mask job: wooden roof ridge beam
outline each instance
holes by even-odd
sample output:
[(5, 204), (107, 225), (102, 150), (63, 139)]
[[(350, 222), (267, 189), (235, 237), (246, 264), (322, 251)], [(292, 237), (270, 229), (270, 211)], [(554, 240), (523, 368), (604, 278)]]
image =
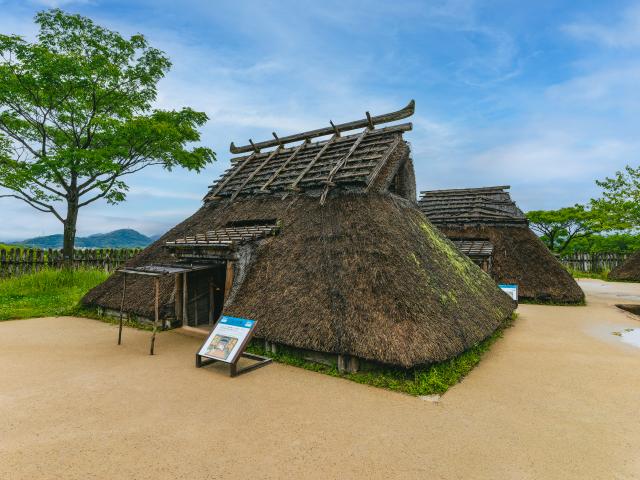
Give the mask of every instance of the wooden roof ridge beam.
[(231, 174), (218, 185), (215, 190), (206, 196), (205, 199), (209, 199), (216, 196), (227, 184), (231, 180), (241, 171), (242, 171), (247, 164), (259, 153), (255, 151), (250, 155), (236, 168), (231, 172)]
[(369, 127), (406, 118), (414, 114), (415, 110), (415, 101), (411, 100), (405, 107), (397, 111), (377, 116), (372, 116), (368, 115), (367, 118), (300, 133), (279, 138), (278, 140), (270, 140), (238, 147), (232, 142), (230, 145), (230, 152), (234, 154), (245, 153), (256, 149), (262, 149), (276, 146), (280, 143), (285, 144), (318, 137)]
[(316, 155), (313, 159), (298, 176), (294, 181), (288, 188), (292, 190), (296, 189), (298, 184), (302, 179), (311, 169), (328, 148), (332, 144), (334, 143), (337, 138), (339, 138), (338, 134), (334, 134), (324, 145), (321, 149)]
[[(494, 186), (484, 187), (470, 188), (450, 189), (430, 190), (424, 191), (420, 191), (421, 195), (433, 194), (437, 195), (447, 193), (459, 194), (470, 193), (479, 193), (485, 191), (502, 191), (510, 189), (510, 185), (502, 185), (500, 186)], [(507, 191), (502, 193), (508, 193)]]
[(282, 149), (282, 143), (276, 147), (267, 157), (244, 181), (240, 186), (233, 194), (231, 197), (231, 200), (234, 200), (250, 181), (262, 170), (264, 166), (272, 160)]
[(290, 162), (294, 160), (302, 149), (309, 144), (309, 140), (305, 139), (293, 152), (287, 159), (272, 175), (259, 190), (263, 191), (267, 189), (286, 168)]
[[(368, 133), (375, 127), (371, 126), (362, 131), (360, 135), (353, 144), (346, 155), (339, 160), (330, 171), (325, 180), (326, 184), (320, 199), (320, 205), (324, 205), (326, 200), (327, 195), (331, 187), (334, 176), (338, 172), (340, 168), (346, 164), (346, 163), (356, 150), (366, 135)], [(367, 111), (367, 117), (372, 120)]]

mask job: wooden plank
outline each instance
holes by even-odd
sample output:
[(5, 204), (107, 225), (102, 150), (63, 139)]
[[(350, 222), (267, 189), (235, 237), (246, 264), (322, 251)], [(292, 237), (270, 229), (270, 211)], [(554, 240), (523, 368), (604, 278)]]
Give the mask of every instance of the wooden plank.
[(399, 120), (413, 115), (415, 108), (415, 101), (411, 100), (405, 107), (397, 111), (381, 115), (370, 117), (363, 119), (314, 130), (309, 131), (272, 140), (256, 143), (253, 145), (247, 145), (236, 147), (232, 141), (230, 148), (231, 153), (236, 154), (249, 152), (255, 149), (262, 149), (276, 146), (280, 144), (285, 144), (328, 135), (333, 134), (338, 134), (347, 131), (374, 126), (380, 124)]
[(346, 164), (346, 163), (356, 150), (362, 141), (365, 137), (371, 130), (367, 127), (360, 135), (353, 144), (346, 155), (339, 160), (329, 173), (326, 179), (326, 185), (321, 196), (320, 203), (322, 205), (324, 205), (326, 200), (327, 195), (332, 185), (333, 178), (340, 168)]
[(266, 190), (280, 174), (289, 164), (290, 162), (294, 160), (302, 149), (310, 143), (306, 140), (302, 143), (301, 143), (287, 159), (274, 173), (261, 188), (262, 191)]
[(333, 144), (338, 137), (338, 134), (334, 134), (324, 145), (321, 149), (316, 155), (311, 162), (309, 162), (305, 168), (294, 181), (289, 187), (291, 189), (295, 189), (304, 176), (309, 172), (314, 165), (320, 158), (330, 145)]
[(250, 155), (238, 166), (228, 175), (226, 179), (219, 184), (214, 191), (207, 195), (206, 199), (207, 198), (216, 196), (229, 182), (231, 180), (236, 176), (237, 176), (239, 172), (243, 170), (246, 165), (257, 156), (258, 152), (255, 152)]

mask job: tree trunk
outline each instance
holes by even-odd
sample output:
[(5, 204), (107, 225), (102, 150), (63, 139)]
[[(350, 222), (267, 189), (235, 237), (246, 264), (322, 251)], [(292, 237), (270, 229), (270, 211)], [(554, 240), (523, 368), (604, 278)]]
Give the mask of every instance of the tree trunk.
[(63, 260), (65, 268), (73, 268), (73, 258), (75, 245), (76, 227), (78, 215), (78, 203), (76, 199), (69, 199), (67, 205), (67, 216), (64, 222), (63, 249)]

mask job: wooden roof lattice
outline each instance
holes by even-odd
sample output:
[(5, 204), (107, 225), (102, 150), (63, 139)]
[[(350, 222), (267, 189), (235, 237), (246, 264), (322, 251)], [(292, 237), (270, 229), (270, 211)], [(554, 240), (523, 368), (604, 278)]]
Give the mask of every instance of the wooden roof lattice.
[(420, 209), (429, 219), (433, 223), (440, 226), (493, 225), (495, 226), (527, 225), (527, 220), (524, 214), (517, 206), (508, 193), (509, 186), (495, 186), (482, 188), (423, 191), (419, 202)]
[(197, 265), (182, 263), (178, 263), (176, 264), (151, 264), (134, 267), (126, 267), (118, 269), (118, 272), (128, 274), (146, 275), (147, 276), (158, 277), (168, 275), (172, 275), (207, 269), (211, 267), (207, 265)]
[(249, 242), (259, 240), (278, 233), (280, 227), (275, 224), (267, 224), (263, 225), (231, 226), (189, 236), (166, 242), (166, 247), (209, 247), (225, 249), (232, 249), (239, 245)]
[(462, 239), (458, 240), (454, 239), (452, 241), (457, 248), (464, 254), (470, 257), (490, 257), (493, 253), (493, 244), (488, 240), (470, 240)]
[[(341, 124), (330, 122), (331, 126), (284, 137), (273, 134), (274, 140), (254, 143), (251, 139), (248, 145), (237, 147), (232, 143), (230, 149), (232, 153), (246, 153), (247, 155), (231, 159), (231, 166), (210, 188), (205, 201), (227, 198), (234, 199), (241, 195), (253, 195), (266, 193), (311, 190), (322, 190), (321, 201), (323, 203), (330, 189), (338, 185), (351, 185), (366, 188), (371, 185), (386, 163), (404, 132), (412, 129), (412, 123), (406, 123), (376, 129), (381, 124), (396, 121), (413, 115), (416, 103), (412, 100), (406, 107), (395, 112), (372, 117), (367, 111), (365, 119)], [(360, 132), (345, 135), (345, 133), (363, 128)], [(262, 151), (272, 146), (274, 150)], [(329, 139), (320, 139), (329, 135)]]

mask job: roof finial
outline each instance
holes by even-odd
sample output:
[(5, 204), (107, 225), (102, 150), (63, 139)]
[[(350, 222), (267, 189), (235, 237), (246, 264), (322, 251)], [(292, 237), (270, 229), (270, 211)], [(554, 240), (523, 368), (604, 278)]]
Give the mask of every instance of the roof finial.
[(366, 115), (369, 125), (369, 128), (373, 130), (375, 128), (370, 114), (367, 110), (366, 112), (365, 111)]
[(272, 132), (272, 134), (275, 139), (278, 143), (280, 147), (283, 147), (283, 143), (282, 142), (279, 138), (275, 132)]
[(330, 120), (330, 123), (334, 131), (336, 136), (340, 137), (340, 132), (339, 130), (334, 123)]
[(257, 153), (259, 153), (259, 149), (256, 146), (252, 140), (253, 139), (249, 139), (249, 142), (253, 148), (253, 150)]

